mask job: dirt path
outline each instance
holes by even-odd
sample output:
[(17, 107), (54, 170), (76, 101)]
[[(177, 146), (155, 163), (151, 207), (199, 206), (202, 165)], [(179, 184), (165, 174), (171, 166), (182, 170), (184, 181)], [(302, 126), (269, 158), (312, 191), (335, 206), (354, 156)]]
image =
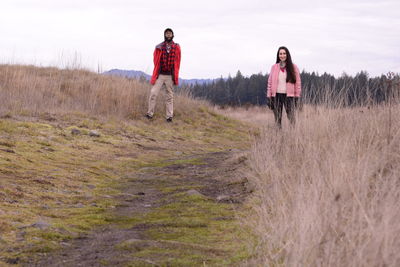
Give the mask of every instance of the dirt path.
[(234, 213), (251, 191), (241, 170), (245, 167), (245, 157), (238, 151), (226, 151), (192, 156), (184, 156), (143, 168), (137, 173), (128, 175), (122, 180), (121, 193), (118, 197), (118, 205), (110, 215), (109, 224), (77, 239), (63, 242), (63, 249), (56, 253), (49, 254), (35, 262), (28, 262), (24, 266), (207, 266), (234, 265), (248, 256), (244, 242), (238, 243), (240, 232)]

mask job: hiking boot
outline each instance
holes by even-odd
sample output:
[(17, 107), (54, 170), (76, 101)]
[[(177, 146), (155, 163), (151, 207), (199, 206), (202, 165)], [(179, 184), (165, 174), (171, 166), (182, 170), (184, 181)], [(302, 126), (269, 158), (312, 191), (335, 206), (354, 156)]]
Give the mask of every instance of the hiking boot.
[(169, 117), (165, 120), (170, 123), (171, 121), (172, 123), (172, 117)]
[(146, 114), (145, 117), (150, 120), (154, 117), (148, 114)]

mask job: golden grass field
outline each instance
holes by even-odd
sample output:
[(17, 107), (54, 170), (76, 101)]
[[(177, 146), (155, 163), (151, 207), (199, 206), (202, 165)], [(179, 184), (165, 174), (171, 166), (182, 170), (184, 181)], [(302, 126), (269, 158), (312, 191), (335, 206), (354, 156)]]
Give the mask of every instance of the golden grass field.
[[(243, 228), (250, 228), (253, 234), (246, 240), (234, 221), (219, 223), (207, 221), (202, 213), (196, 219), (197, 225), (211, 225), (202, 234), (212, 241), (214, 233), (223, 238), (205, 246), (226, 246), (227, 256), (208, 252), (211, 264), (202, 266), (228, 266), (236, 265), (253, 266), (400, 266), (400, 107), (397, 101), (368, 107), (332, 108), (305, 105), (294, 126), (289, 125), (285, 116), (282, 131), (275, 127), (272, 112), (263, 107), (220, 109), (182, 94), (175, 97), (175, 117), (172, 126), (165, 122), (162, 97), (159, 97), (155, 119), (150, 124), (144, 117), (150, 85), (123, 78), (105, 76), (82, 70), (65, 70), (30, 66), (0, 65), (0, 263), (9, 264), (32, 257), (50, 255), (61, 248), (62, 244), (111, 221), (109, 210), (115, 209), (117, 196), (121, 193), (121, 177), (137, 173), (140, 168), (170, 164), (167, 160), (181, 154), (185, 156), (224, 151), (235, 148), (245, 151), (229, 164), (245, 164), (246, 171), (235, 172), (237, 176), (245, 176), (255, 190), (244, 206), (247, 211), (235, 210)], [(180, 264), (197, 266), (201, 260), (193, 257), (187, 250), (178, 255)], [(231, 217), (232, 209), (207, 202), (198, 209), (204, 212), (211, 205), (214, 212), (226, 213)], [(28, 227), (39, 220), (51, 221), (51, 231)], [(100, 138), (90, 137), (90, 129), (101, 132)], [(146, 250), (147, 259), (152, 259), (157, 251)], [(177, 210), (172, 210), (168, 220), (173, 220)], [(77, 128), (81, 134), (77, 136), (70, 132)], [(185, 164), (199, 164), (195, 158)], [(244, 244), (249, 244), (249, 251), (243, 252)], [(176, 190), (171, 188), (158, 189), (168, 192)], [(197, 236), (190, 236), (191, 242), (196, 242)], [(257, 245), (254, 249), (254, 235)]]

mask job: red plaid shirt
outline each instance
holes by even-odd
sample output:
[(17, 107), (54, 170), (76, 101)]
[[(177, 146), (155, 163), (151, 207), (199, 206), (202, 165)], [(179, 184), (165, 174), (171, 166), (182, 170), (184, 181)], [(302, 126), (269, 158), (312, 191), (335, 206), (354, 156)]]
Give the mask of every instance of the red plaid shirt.
[(153, 54), (154, 62), (154, 67), (152, 77), (150, 83), (154, 85), (160, 73), (164, 70), (171, 74), (175, 85), (178, 85), (179, 81), (179, 75), (181, 56), (181, 49), (178, 43), (170, 42), (171, 47), (169, 49), (169, 54), (167, 50), (168, 49), (166, 43), (162, 42), (162, 43), (158, 44), (155, 49)]
[(162, 49), (161, 62), (161, 73), (171, 73), (173, 69), (175, 57), (176, 45), (172, 40), (170, 43), (166, 42), (164, 42), (161, 48)]

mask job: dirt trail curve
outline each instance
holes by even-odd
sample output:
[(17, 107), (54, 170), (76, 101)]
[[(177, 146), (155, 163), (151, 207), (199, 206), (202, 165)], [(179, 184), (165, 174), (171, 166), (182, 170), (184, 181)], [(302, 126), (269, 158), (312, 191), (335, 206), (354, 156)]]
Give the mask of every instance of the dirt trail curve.
[(103, 226), (91, 233), (63, 243), (63, 249), (55, 253), (51, 253), (33, 262), (28, 262), (23, 266), (207, 266), (234, 265), (247, 256), (243, 244), (234, 245), (238, 229), (234, 213), (251, 191), (242, 172), (246, 159), (240, 151), (225, 151), (191, 156), (184, 156), (153, 166), (143, 168), (137, 173), (128, 175), (121, 186), (123, 193), (118, 195), (118, 205), (110, 217), (110, 224)]

